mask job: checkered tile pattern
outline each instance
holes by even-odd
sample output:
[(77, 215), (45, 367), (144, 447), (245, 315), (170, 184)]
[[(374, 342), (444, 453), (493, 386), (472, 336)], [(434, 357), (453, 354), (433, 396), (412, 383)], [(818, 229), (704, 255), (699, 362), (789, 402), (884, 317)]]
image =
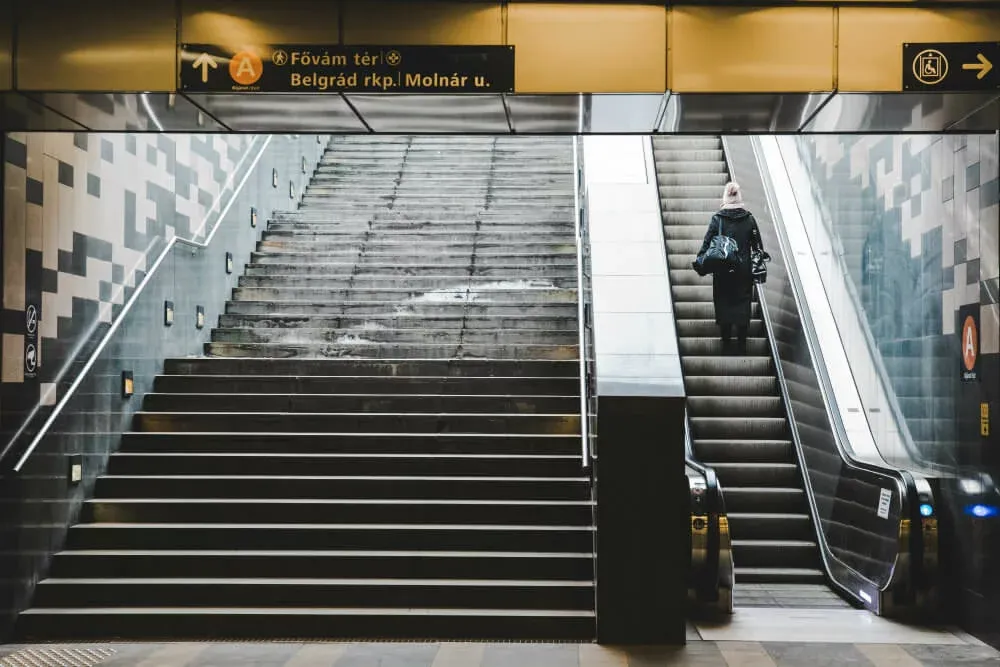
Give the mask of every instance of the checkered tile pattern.
[[(2, 382), (3, 431), (10, 433), (12, 415), (28, 409), (33, 403), (54, 404), (58, 398), (55, 380), (70, 381), (62, 372), (83, 343), (98, 336), (110, 323), (172, 236), (196, 237), (209, 210), (252, 138), (245, 135), (206, 135), (43, 133), (8, 133), (3, 138), (3, 251)], [(37, 377), (25, 383), (25, 309), (30, 300), (39, 308)]]
[[(998, 331), (986, 323), (997, 321), (997, 285), (1000, 272), (998, 221), (1000, 217), (1000, 181), (998, 177), (998, 144), (997, 135), (906, 135), (860, 136), (819, 135), (801, 138), (813, 160), (814, 173), (835, 199), (827, 199), (838, 219), (838, 231), (845, 244), (846, 258), (857, 282), (861, 284), (862, 256), (855, 244), (868, 240), (876, 219), (905, 246), (911, 270), (922, 289), (934, 289), (940, 300), (940, 324), (925, 333), (953, 334), (956, 310), (962, 305), (980, 303), (983, 309), (982, 353), (1000, 353)], [(863, 214), (863, 219), (848, 220), (847, 211)]]

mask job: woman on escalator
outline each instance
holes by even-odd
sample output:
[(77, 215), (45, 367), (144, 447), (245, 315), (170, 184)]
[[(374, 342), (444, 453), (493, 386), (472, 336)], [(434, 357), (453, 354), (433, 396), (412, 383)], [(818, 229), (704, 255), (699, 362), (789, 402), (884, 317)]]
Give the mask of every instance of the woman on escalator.
[[(725, 187), (721, 209), (713, 215), (701, 249), (694, 263), (695, 270), (701, 275), (713, 272), (713, 300), (716, 324), (720, 327), (723, 355), (746, 355), (754, 277), (752, 270), (751, 254), (758, 253), (762, 257), (767, 257), (763, 250), (759, 228), (752, 214), (745, 208), (739, 184), (730, 181)], [(734, 328), (738, 344), (733, 345)]]

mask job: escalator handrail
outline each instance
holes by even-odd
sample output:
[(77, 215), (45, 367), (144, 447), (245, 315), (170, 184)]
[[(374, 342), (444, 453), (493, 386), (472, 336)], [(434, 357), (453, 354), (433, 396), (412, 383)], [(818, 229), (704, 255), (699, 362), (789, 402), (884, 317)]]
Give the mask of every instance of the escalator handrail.
[[(881, 465), (856, 459), (843, 444), (847, 436), (839, 411), (830, 408), (834, 403), (828, 391), (830, 380), (812, 331), (807, 327), (803, 327), (804, 338), (811, 357), (828, 418), (833, 428), (834, 441), (842, 461), (849, 469), (862, 471), (892, 481), (900, 494), (900, 521), (911, 519), (911, 526), (921, 526), (920, 521), (912, 523), (912, 517), (919, 516), (919, 506), (912, 501), (917, 495), (916, 485), (911, 474), (888, 465)], [(831, 551), (822, 528), (815, 496), (807, 475), (804, 475), (805, 489), (826, 572), (831, 581), (851, 597), (862, 601), (856, 592), (848, 588), (834, 577), (829, 562), (834, 559), (839, 565), (883, 592), (892, 587), (895, 578), (897, 561), (892, 566), (892, 572), (884, 585), (878, 586), (867, 577), (845, 563)], [(774, 325), (766, 305), (766, 297), (761, 286), (757, 284), (757, 292), (772, 354), (775, 360), (776, 374), (783, 402), (790, 417), (794, 414), (789, 400), (788, 387), (780, 362), (780, 356), (774, 334)], [(810, 311), (801, 296), (801, 281), (793, 262), (786, 261), (785, 266), (792, 289), (792, 295), (801, 320), (812, 322)], [(780, 249), (786, 258), (789, 243), (781, 225), (776, 223), (781, 211), (775, 205), (772, 184), (762, 173), (761, 178), (772, 215), (776, 218), (774, 226)], [(806, 471), (804, 447), (794, 419), (788, 421), (797, 457)], [(736, 175), (727, 150), (724, 155), (731, 175)], [(751, 141), (759, 164), (758, 141), (754, 137)], [(911, 563), (922, 560), (918, 554), (911, 554)]]
[[(865, 318), (860, 316), (862, 309), (861, 300), (853, 283), (849, 278), (845, 283), (846, 290), (851, 299), (862, 335), (878, 377), (882, 392), (889, 406), (895, 427), (911, 460), (915, 460), (919, 452), (913, 439), (892, 386), (880, 352), (869, 325)], [(822, 214), (820, 218), (831, 239), (835, 238), (832, 215), (825, 201), (816, 195), (821, 191), (814, 173), (807, 168), (806, 172), (811, 186), (812, 199)], [(838, 252), (834, 255), (844, 277), (850, 275), (842, 252)]]

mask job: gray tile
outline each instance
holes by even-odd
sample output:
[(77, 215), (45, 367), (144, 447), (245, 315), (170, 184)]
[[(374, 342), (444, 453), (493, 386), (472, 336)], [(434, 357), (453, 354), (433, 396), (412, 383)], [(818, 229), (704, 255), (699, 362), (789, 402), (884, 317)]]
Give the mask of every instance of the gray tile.
[(64, 162), (60, 160), (58, 163), (58, 182), (61, 184), (72, 188), (74, 185), (74, 167), (70, 164)]
[(1000, 299), (1000, 278), (993, 277), (980, 283), (980, 305), (986, 305), (997, 303)]
[(155, 146), (148, 145), (146, 151), (146, 159), (149, 164), (153, 165), (157, 165), (158, 156), (158, 152)]
[(966, 191), (970, 191), (980, 186), (980, 163), (976, 162), (966, 167)]
[(116, 264), (112, 264), (112, 284), (120, 285), (124, 283), (125, 275), (125, 270), (123, 265)]
[(1000, 204), (1000, 179), (995, 178), (982, 184), (980, 188), (980, 210), (987, 208), (994, 205)]
[(4, 141), (4, 160), (8, 163), (26, 170), (27, 164), (27, 148), (25, 144), (13, 139), (10, 135), (6, 135)]
[(137, 155), (137, 143), (135, 135), (131, 134), (127, 134), (125, 138), (125, 148), (127, 152), (133, 155)]
[(871, 661), (852, 644), (794, 643), (764, 643), (763, 645), (778, 667), (872, 667)]
[(102, 138), (101, 141), (101, 159), (109, 163), (114, 163), (114, 145), (109, 140)]
[(437, 644), (414, 644), (404, 643), (402, 644), (356, 644), (347, 647), (334, 667), (431, 667), (438, 650)]
[(977, 258), (968, 262), (966, 266), (966, 285), (972, 285), (978, 283), (980, 280), (980, 259)]
[(952, 200), (954, 197), (954, 176), (950, 176), (942, 180), (942, 201), (945, 202)]
[(629, 667), (665, 667), (669, 666), (686, 667), (729, 667), (716, 642), (699, 641), (680, 646), (646, 647), (629, 647)]
[(210, 645), (198, 655), (196, 660), (192, 663), (192, 667), (282, 667), (299, 649), (302, 645), (291, 643), (271, 643), (237, 644), (214, 644)]
[(99, 281), (99, 300), (102, 302), (110, 302), (112, 298), (112, 284), (108, 282), (104, 281)]
[(89, 195), (100, 198), (101, 184), (100, 178), (96, 175), (88, 172), (87, 177), (87, 191)]
[(967, 258), (967, 239), (962, 239), (954, 242), (954, 255), (953, 264), (956, 265), (966, 262)]
[(488, 645), (484, 651), (482, 667), (579, 667), (579, 651), (577, 646), (572, 644), (555, 645), (533, 644)]
[(26, 199), (27, 203), (35, 204), (40, 206), (43, 205), (44, 197), (44, 188), (42, 182), (29, 177), (26, 180)]
[(78, 148), (85, 151), (88, 149), (89, 142), (87, 133), (80, 132), (76, 132), (74, 135), (74, 145)]
[(968, 645), (904, 645), (903, 648), (916, 659), (929, 666), (960, 665), (964, 667), (978, 667), (982, 665), (990, 665), (994, 667), (1000, 663), (1000, 653), (988, 646)]

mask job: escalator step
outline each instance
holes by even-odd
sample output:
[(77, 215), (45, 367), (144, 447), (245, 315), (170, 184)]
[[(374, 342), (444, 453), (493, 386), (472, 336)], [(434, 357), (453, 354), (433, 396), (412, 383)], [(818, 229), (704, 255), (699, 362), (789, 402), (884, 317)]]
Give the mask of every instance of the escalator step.
[(726, 510), (735, 514), (774, 513), (803, 514), (809, 511), (804, 491), (800, 488), (788, 487), (748, 487), (728, 486), (723, 488)]
[(822, 570), (817, 568), (762, 567), (745, 567), (735, 566), (734, 571), (734, 577), (737, 582), (744, 583), (812, 583), (821, 584), (826, 582), (826, 578)]
[(778, 463), (794, 463), (795, 456), (792, 441), (784, 439), (750, 439), (746, 440), (728, 439), (698, 439), (693, 441), (693, 447), (699, 458), (705, 461), (753, 463), (757, 462)]

